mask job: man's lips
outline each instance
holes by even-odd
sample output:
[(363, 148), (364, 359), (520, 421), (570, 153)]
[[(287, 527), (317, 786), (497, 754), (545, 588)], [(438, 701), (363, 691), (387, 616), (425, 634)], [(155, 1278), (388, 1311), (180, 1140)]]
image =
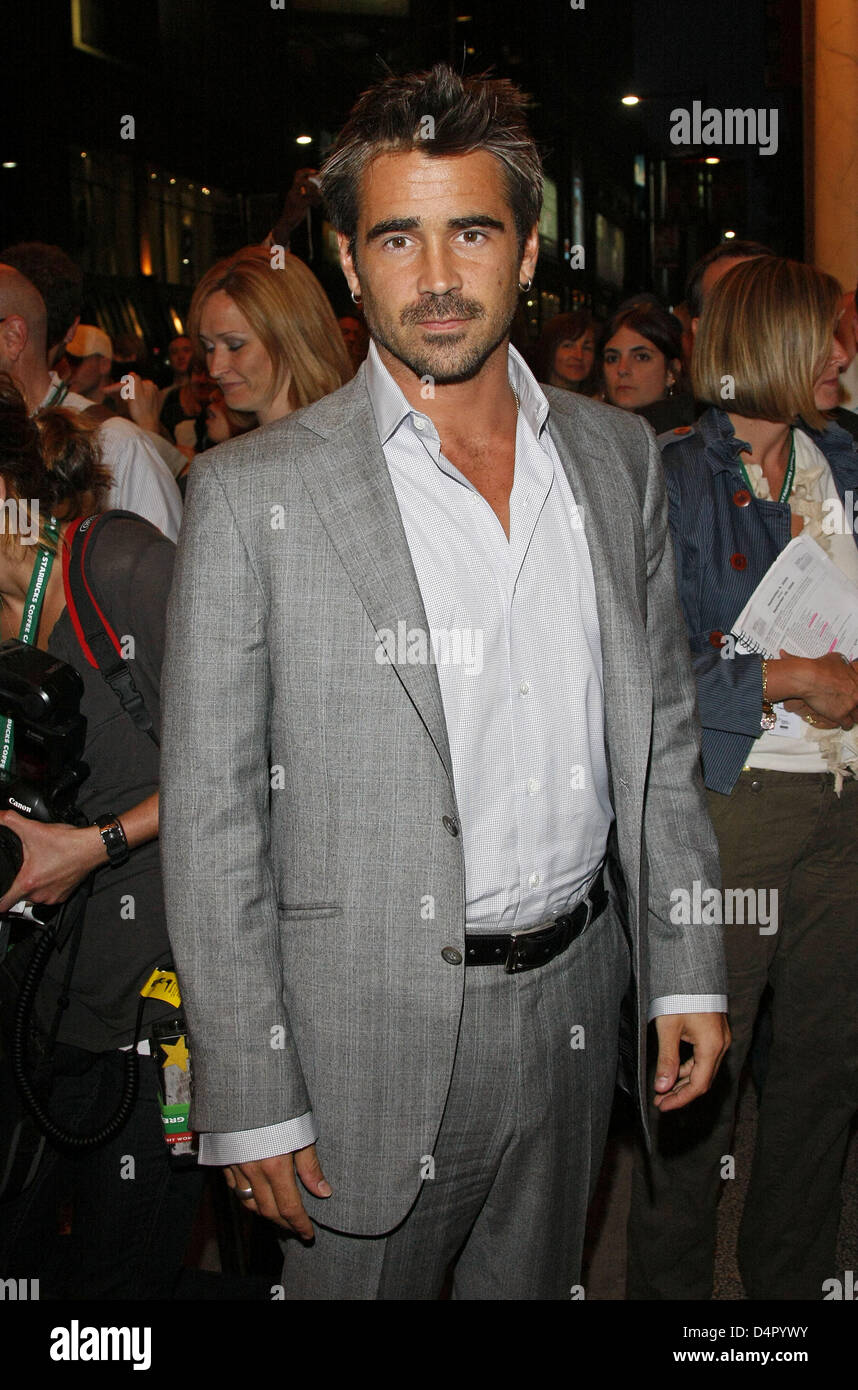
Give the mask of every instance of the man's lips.
[(464, 318), (451, 318), (449, 319), (437, 319), (423, 320), (419, 321), (419, 326), (423, 328), (428, 328), (434, 330), (442, 330), (453, 329), (461, 326), (471, 320)]

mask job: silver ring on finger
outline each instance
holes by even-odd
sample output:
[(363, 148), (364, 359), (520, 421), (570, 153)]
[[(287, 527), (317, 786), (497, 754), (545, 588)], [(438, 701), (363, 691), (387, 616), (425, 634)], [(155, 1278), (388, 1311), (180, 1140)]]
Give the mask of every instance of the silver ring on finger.
[(236, 1187), (234, 1190), (239, 1198), (246, 1201), (253, 1197), (253, 1187), (241, 1188)]

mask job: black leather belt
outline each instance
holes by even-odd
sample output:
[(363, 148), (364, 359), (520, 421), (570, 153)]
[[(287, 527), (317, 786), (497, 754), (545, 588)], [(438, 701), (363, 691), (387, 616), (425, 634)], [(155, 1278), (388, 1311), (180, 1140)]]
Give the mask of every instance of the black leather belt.
[(516, 933), (495, 935), (465, 934), (465, 960), (467, 965), (504, 965), (506, 973), (520, 973), (543, 965), (564, 951), (594, 921), (601, 915), (608, 903), (608, 894), (604, 884), (603, 870), (601, 868), (586, 897), (571, 913), (560, 916), (544, 925), (539, 924)]

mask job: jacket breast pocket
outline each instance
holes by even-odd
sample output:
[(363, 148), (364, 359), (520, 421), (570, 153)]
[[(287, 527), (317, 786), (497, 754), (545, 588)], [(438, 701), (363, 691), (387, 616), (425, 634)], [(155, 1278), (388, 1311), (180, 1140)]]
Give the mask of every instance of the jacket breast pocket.
[(300, 904), (278, 903), (278, 917), (287, 920), (330, 918), (341, 916), (343, 912), (343, 906), (339, 904), (327, 903), (304, 903)]

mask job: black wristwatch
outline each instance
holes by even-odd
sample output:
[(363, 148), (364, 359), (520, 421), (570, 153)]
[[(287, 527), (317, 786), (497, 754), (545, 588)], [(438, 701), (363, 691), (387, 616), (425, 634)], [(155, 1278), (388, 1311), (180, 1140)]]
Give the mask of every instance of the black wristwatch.
[(128, 860), (130, 852), (124, 830), (116, 814), (111, 812), (98, 817), (94, 820), (93, 824), (99, 827), (101, 832), (101, 837), (105, 847), (111, 868), (116, 868), (124, 864)]

